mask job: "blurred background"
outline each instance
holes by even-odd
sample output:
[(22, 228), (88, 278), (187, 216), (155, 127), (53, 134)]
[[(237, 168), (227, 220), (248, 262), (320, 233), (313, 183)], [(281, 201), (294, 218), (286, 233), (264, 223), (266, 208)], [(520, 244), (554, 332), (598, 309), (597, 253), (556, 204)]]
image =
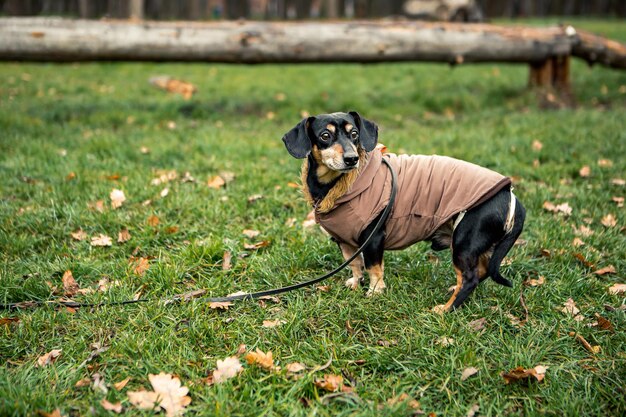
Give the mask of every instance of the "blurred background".
[(495, 18), (517, 18), (557, 16), (612, 17), (626, 18), (626, 0), (182, 0), (178, 1), (172, 0), (0, 0), (0, 14), (10, 16), (55, 15), (95, 19), (104, 18), (127, 18), (161, 20), (173, 20), (253, 19), (266, 20), (293, 19), (353, 19), (390, 17), (456, 21), (483, 21)]

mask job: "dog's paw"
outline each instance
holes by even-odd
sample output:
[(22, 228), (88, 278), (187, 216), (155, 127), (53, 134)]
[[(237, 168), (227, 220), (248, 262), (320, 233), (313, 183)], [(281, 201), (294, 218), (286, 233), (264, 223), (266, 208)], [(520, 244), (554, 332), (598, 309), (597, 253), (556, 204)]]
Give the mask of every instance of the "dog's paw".
[(353, 290), (354, 290), (358, 289), (361, 279), (362, 278), (357, 277), (353, 277), (345, 281), (345, 286)]
[(444, 315), (443, 314), (447, 312), (448, 312), (448, 310), (445, 305), (438, 305), (434, 307), (433, 307), (432, 311), (435, 313)]
[(378, 285), (373, 288), (369, 288), (366, 294), (366, 297), (370, 297), (375, 295), (380, 294), (385, 291), (386, 285), (383, 283)]

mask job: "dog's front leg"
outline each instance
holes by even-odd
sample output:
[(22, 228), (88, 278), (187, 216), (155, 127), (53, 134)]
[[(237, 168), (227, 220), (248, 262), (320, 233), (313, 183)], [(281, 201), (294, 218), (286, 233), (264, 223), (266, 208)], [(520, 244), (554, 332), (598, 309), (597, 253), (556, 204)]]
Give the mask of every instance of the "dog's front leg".
[[(360, 283), (363, 278), (363, 270), (364, 266), (363, 261), (363, 256), (359, 254), (350, 264), (353, 276), (349, 279), (345, 281), (345, 285), (351, 289), (356, 290)], [(356, 252), (357, 248), (345, 243), (338, 243), (345, 261), (348, 259)]]
[(367, 292), (366, 296), (371, 296), (375, 294), (383, 292), (386, 287), (384, 280), (384, 263), (382, 258), (379, 263), (375, 263), (368, 266), (366, 263), (366, 267), (370, 279), (369, 288)]

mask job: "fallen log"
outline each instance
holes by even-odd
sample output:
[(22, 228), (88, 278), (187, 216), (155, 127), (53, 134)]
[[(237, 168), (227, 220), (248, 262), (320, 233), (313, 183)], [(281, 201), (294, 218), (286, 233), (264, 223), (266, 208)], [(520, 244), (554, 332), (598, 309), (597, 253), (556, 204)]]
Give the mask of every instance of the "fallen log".
[(505, 62), (541, 63), (558, 56), (578, 56), (590, 62), (617, 68), (626, 68), (626, 47), (616, 42), (568, 28), (556, 27), (541, 28), (509, 27), (481, 24), (468, 24), (401, 21), (307, 22), (288, 23), (282, 22), (142, 22), (73, 20), (58, 18), (0, 18), (0, 60), (66, 61), (122, 60), (129, 61), (194, 61), (257, 64), (262, 63), (352, 62), (364, 63), (406, 61), (426, 61), (456, 64), (475, 62)]

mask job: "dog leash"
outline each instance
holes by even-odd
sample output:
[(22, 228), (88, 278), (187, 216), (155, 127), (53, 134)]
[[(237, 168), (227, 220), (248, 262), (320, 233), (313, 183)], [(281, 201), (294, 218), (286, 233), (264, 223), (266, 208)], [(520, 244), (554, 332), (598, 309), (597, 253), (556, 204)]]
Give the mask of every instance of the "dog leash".
[[(356, 250), (354, 254), (347, 259), (340, 265), (331, 271), (323, 275), (310, 280), (291, 285), (269, 290), (234, 295), (222, 297), (207, 297), (198, 299), (198, 301), (207, 302), (228, 302), (240, 300), (250, 300), (277, 295), (295, 290), (318, 283), (338, 273), (351, 263), (356, 257), (360, 255), (376, 233), (384, 226), (393, 207), (395, 201), (397, 190), (397, 176), (395, 171), (387, 159), (383, 157), (382, 160), (387, 166), (391, 174), (391, 190), (389, 200), (373, 230), (361, 246)], [(153, 301), (153, 299), (134, 299), (136, 300), (115, 301), (96, 303), (82, 303), (71, 301), (53, 300), (55, 301), (30, 301), (6, 304), (0, 304), (0, 310), (9, 310), (32, 307), (38, 307), (44, 305), (60, 305), (71, 308), (90, 307), (95, 308), (105, 306), (112, 306), (123, 305)], [(184, 297), (178, 295), (164, 300), (169, 303), (180, 300)]]

